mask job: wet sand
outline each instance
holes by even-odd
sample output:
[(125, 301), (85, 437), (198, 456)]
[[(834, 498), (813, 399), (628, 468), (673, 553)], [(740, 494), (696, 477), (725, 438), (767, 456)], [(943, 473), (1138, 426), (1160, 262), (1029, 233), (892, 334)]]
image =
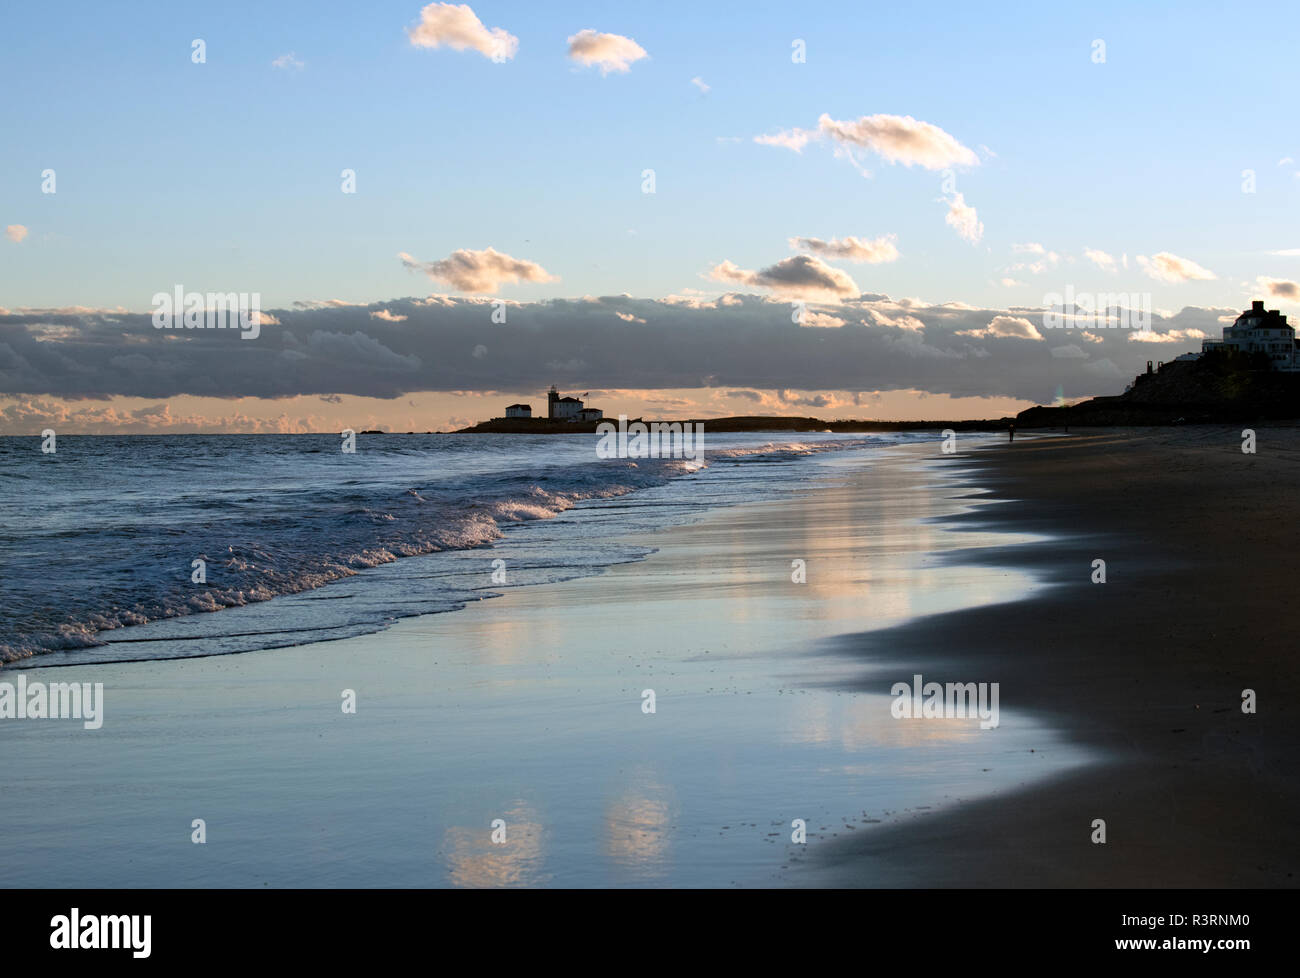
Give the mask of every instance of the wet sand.
[[(979, 482), (1009, 504), (958, 519), (973, 530), (985, 528), (991, 513), (1007, 529), (1053, 535), (1052, 541), (986, 553), (987, 559), (1031, 568), (1052, 586), (1026, 600), (923, 618), (898, 628), (833, 640), (835, 650), (866, 668), (853, 688), (877, 690), (912, 670), (929, 678), (1000, 681), (1003, 708), (1023, 710), (1107, 759), (1030, 787), (934, 814), (915, 813), (849, 841), (837, 840), (811, 854), (802, 885), (925, 887), (1287, 887), (1296, 885), (1300, 862), (1300, 744), (1296, 582), (1300, 537), (1295, 488), (1300, 484), (1300, 429), (1258, 428), (1257, 454), (1243, 454), (1241, 428), (1103, 430), (994, 447), (953, 463), (974, 467)], [(1245, 716), (1241, 707), (1244, 688), (1258, 694), (1258, 713)], [(1105, 819), (1107, 844), (1091, 842), (1093, 819)], [(1092, 584), (1092, 561), (1106, 560), (1107, 583)]]
[[(998, 729), (981, 730), (977, 719), (901, 722), (890, 717), (888, 690), (851, 691), (861, 665), (820, 646), (829, 637), (1022, 596), (1036, 585), (1025, 571), (974, 558), (989, 548), (1032, 539), (994, 529), (957, 532), (946, 525), (958, 511), (1000, 509), (934, 469), (943, 465), (937, 442), (827, 462), (827, 485), (795, 491), (780, 499), (711, 510), (702, 521), (638, 538), (660, 549), (644, 562), (619, 565), (596, 577), (513, 589), (453, 613), (404, 620), (380, 634), (244, 655), (24, 670), (28, 681), (105, 683), (105, 726), (93, 733), (68, 720), (2, 724), (6, 829), (0, 837), (0, 886), (787, 886), (817, 850), (915, 811), (935, 811), (1086, 763), (1086, 753), (1004, 703)], [(494, 558), (511, 558), (508, 542), (466, 555), (466, 572), (486, 582)], [(807, 845), (790, 840), (795, 818), (807, 821)], [(207, 842), (190, 842), (195, 818), (205, 819)], [(341, 712), (342, 691), (356, 692), (356, 714)], [(792, 581), (794, 559), (806, 561), (806, 583)], [(506, 843), (491, 841), (495, 819), (505, 822)], [(643, 712), (646, 690), (655, 690), (655, 713)]]

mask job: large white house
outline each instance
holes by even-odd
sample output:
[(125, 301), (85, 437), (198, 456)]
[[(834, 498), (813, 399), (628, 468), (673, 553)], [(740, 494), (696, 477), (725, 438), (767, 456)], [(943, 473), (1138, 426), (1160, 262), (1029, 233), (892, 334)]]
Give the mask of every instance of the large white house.
[(1231, 348), (1244, 353), (1263, 353), (1269, 356), (1274, 370), (1283, 371), (1300, 371), (1300, 357), (1297, 352), (1294, 328), (1287, 324), (1286, 316), (1275, 310), (1265, 310), (1263, 301), (1252, 301), (1252, 308), (1242, 313), (1231, 326), (1224, 328), (1222, 340), (1205, 339), (1202, 343), (1202, 353), (1218, 349)]
[(584, 403), (581, 399), (570, 396), (561, 397), (553, 384), (548, 393), (548, 418), (558, 420), (590, 421), (602, 419), (603, 414), (602, 410), (584, 407)]

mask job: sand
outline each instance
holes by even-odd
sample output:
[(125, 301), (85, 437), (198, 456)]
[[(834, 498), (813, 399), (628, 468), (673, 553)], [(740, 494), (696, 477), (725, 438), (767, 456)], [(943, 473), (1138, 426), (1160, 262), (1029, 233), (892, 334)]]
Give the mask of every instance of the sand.
[[(993, 512), (1011, 528), (1052, 535), (1053, 540), (988, 556), (1032, 568), (1053, 585), (1029, 600), (924, 618), (896, 629), (837, 640), (839, 649), (868, 666), (858, 688), (869, 688), (904, 664), (926, 674), (956, 673), (1001, 681), (1003, 704), (1026, 711), (1103, 756), (1106, 762), (936, 816), (918, 815), (817, 853), (819, 871), (802, 878), (807, 885), (1110, 887), (1290, 887), (1300, 869), (1300, 786), (1295, 581), (1300, 535), (1294, 487), (1300, 484), (1300, 431), (1293, 427), (1259, 428), (1256, 454), (1243, 454), (1241, 427), (1096, 431), (1057, 440), (1020, 441), (975, 454), (976, 479), (1011, 504)], [(1258, 694), (1258, 712), (1247, 716), (1241, 709), (1244, 688)], [(1092, 584), (1092, 560), (1106, 560), (1107, 583)], [(1093, 819), (1105, 819), (1107, 842), (1091, 842)], [(971, 528), (982, 526), (985, 514), (964, 517)]]
[[(875, 457), (831, 460), (818, 487), (791, 485), (781, 500), (714, 509), (702, 520), (642, 539), (660, 549), (644, 562), (617, 566), (597, 577), (511, 590), (457, 612), (405, 620), (381, 634), (245, 655), (25, 670), (28, 680), (104, 682), (107, 718), (97, 732), (66, 720), (4, 723), (6, 832), (0, 837), (0, 884), (35, 886), (786, 886), (817, 848), (904, 815), (990, 795), (1088, 761), (1085, 752), (1005, 707), (999, 729), (981, 732), (975, 720), (895, 722), (885, 692), (851, 691), (861, 666), (822, 645), (833, 636), (1025, 594), (1033, 576), (1013, 568), (933, 557), (1029, 539), (995, 531), (947, 530), (947, 519), (970, 508), (991, 508), (953, 478), (939, 478), (938, 440)], [(511, 553), (509, 540), (464, 563), (486, 583), (493, 558)], [(792, 842), (794, 819), (806, 822), (807, 845)], [(356, 714), (340, 709), (343, 690), (356, 693)], [(806, 583), (792, 581), (794, 559), (806, 561)], [(506, 843), (491, 842), (491, 825), (505, 822)], [(190, 841), (197, 818), (204, 819), (206, 843)], [(655, 690), (656, 712), (644, 713), (645, 690)]]
[[(1172, 429), (1019, 439), (1012, 445), (963, 434), (956, 457), (929, 445), (891, 451), (874, 463), (834, 462), (825, 474), (834, 485), (713, 511), (701, 522), (654, 534), (655, 555), (593, 578), (515, 589), (457, 612), (406, 620), (381, 634), (273, 651), (190, 660), (26, 670), (28, 680), (105, 682), (106, 722), (97, 732), (63, 720), (3, 723), (5, 831), (0, 837), (0, 886), (1291, 886), (1297, 861), (1296, 690), (1290, 574), (1297, 535), (1289, 491), (1300, 467), (1300, 432), (1261, 428), (1258, 455), (1242, 456), (1238, 430)], [(930, 679), (1000, 683), (1002, 725), (988, 731), (973, 720), (893, 720), (888, 688), (917, 672)], [(1259, 713), (1241, 714), (1241, 689), (1258, 692)], [(793, 818), (807, 820), (807, 845), (790, 841)], [(1106, 819), (1108, 843), (1091, 844), (1093, 818)], [(1090, 583), (1094, 558), (1107, 560), (1107, 584)], [(792, 582), (791, 560), (807, 560), (807, 584)], [(341, 713), (342, 690), (356, 691), (357, 713)], [(193, 819), (204, 818), (208, 841), (192, 843)], [(506, 823), (507, 844), (490, 841), (496, 818)], [(644, 690), (655, 689), (657, 712), (643, 713)]]

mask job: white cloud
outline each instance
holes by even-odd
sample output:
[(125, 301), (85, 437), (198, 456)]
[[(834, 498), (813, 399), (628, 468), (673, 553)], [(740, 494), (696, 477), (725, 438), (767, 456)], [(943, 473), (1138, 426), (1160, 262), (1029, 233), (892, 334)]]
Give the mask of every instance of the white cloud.
[(1085, 258), (1103, 270), (1115, 271), (1117, 263), (1115, 257), (1103, 251), (1085, 247), (1084, 252)]
[(276, 57), (271, 63), (273, 67), (288, 70), (300, 70), (305, 67), (305, 63), (297, 58), (294, 52), (290, 52)]
[(704, 82), (700, 77), (697, 76), (691, 79), (691, 84), (697, 87), (702, 94), (706, 94), (711, 90), (711, 86)]
[(553, 282), (558, 280), (537, 263), (513, 257), (490, 248), (479, 251), (459, 249), (446, 258), (431, 262), (422, 262), (403, 252), (397, 256), (408, 269), (422, 272), (432, 279), (450, 284), (453, 288), (466, 292), (495, 292), (500, 285), (519, 281), (534, 282)]
[(1020, 339), (1040, 341), (1044, 339), (1035, 326), (1028, 319), (1006, 315), (996, 315), (984, 329), (958, 330), (956, 335), (970, 336), (981, 338), (997, 338)]
[(824, 114), (817, 121), (819, 130), (837, 143), (867, 149), (891, 163), (901, 163), (906, 166), (919, 165), (931, 171), (958, 165), (973, 166), (979, 162), (976, 154), (938, 126), (906, 116), (882, 114), (861, 117), (855, 121), (837, 121)]
[(571, 59), (585, 66), (598, 66), (603, 76), (611, 72), (627, 73), (632, 63), (647, 57), (648, 53), (632, 39), (621, 35), (606, 33), (599, 33), (592, 29), (585, 29), (568, 38), (568, 54)]
[(406, 315), (396, 314), (387, 309), (381, 309), (370, 312), (370, 317), (376, 319), (394, 323), (404, 321), (408, 318)]
[(846, 121), (836, 120), (824, 113), (819, 117), (817, 130), (797, 128), (754, 137), (756, 143), (782, 147), (798, 152), (812, 140), (828, 139), (862, 170), (852, 152), (865, 149), (892, 164), (917, 165), (932, 171), (954, 166), (975, 166), (979, 164), (978, 155), (938, 126), (907, 116), (879, 114)]
[(894, 243), (896, 236), (891, 234), (882, 236), (872, 240), (850, 236), (843, 239), (826, 240), (810, 237), (793, 237), (788, 240), (791, 248), (808, 251), (828, 258), (873, 264), (893, 262), (900, 257), (897, 247)]
[(19, 224), (15, 224), (6, 226), (5, 235), (10, 241), (17, 243), (22, 242), (28, 234), (28, 228)]
[(1182, 343), (1187, 344), (1204, 339), (1207, 335), (1199, 329), (1172, 329), (1161, 332), (1149, 330), (1128, 330), (1127, 337), (1128, 342), (1155, 343)]
[(889, 315), (877, 309), (868, 309), (868, 313), (873, 321), (877, 325), (889, 326), (913, 332), (923, 332), (925, 328), (924, 322), (917, 317), (907, 314)]
[(950, 198), (944, 198), (944, 202), (948, 204), (949, 208), (945, 218), (946, 223), (956, 229), (959, 235), (973, 244), (980, 242), (985, 227), (978, 219), (976, 208), (966, 204), (962, 193), (957, 192)]
[(1213, 280), (1217, 278), (1215, 274), (1192, 261), (1163, 251), (1149, 258), (1142, 255), (1137, 256), (1138, 263), (1151, 278), (1170, 283), (1175, 283), (1196, 280)]
[(445, 45), (457, 51), (473, 50), (495, 61), (505, 61), (513, 58), (518, 49), (519, 39), (498, 26), (489, 30), (467, 4), (458, 5), (442, 2), (427, 5), (421, 11), (421, 24), (406, 31), (412, 46), (435, 48)]
[(753, 138), (756, 143), (781, 147), (789, 149), (795, 152), (801, 152), (805, 145), (819, 137), (816, 131), (796, 128), (770, 135), (761, 135)]

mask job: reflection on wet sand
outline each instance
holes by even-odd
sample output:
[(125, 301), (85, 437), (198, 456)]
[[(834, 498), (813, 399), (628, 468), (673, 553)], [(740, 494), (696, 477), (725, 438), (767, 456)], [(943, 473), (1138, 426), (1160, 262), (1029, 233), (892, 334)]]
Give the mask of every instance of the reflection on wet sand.
[(490, 819), (481, 827), (456, 826), (445, 831), (440, 852), (447, 864), (449, 879), (454, 886), (472, 888), (535, 886), (547, 883), (550, 877), (544, 871), (543, 832), (537, 816), (520, 801), (513, 808), (499, 817), (504, 820), (505, 842), (493, 842), (493, 827)]
[(671, 870), (669, 833), (672, 811), (671, 793), (645, 769), (632, 772), (630, 779), (633, 783), (607, 805), (604, 818), (605, 850), (608, 859), (616, 871), (640, 880), (666, 878)]
[(978, 719), (896, 719), (890, 714), (891, 697), (861, 694), (853, 697), (792, 698), (787, 705), (785, 738), (788, 743), (833, 747), (848, 752), (857, 752), (884, 747), (903, 747), (940, 743), (958, 744), (974, 741), (981, 733)]

